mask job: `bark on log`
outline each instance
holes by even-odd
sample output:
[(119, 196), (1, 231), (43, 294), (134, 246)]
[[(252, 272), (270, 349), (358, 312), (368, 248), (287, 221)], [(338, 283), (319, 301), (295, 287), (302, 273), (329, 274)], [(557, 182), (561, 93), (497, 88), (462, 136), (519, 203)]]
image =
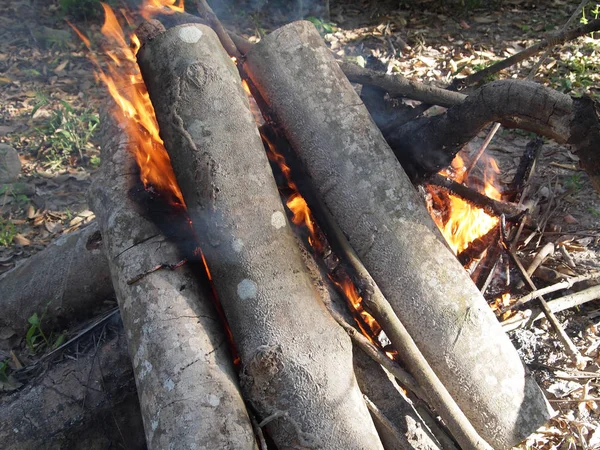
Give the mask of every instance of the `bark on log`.
[(96, 224), (92, 224), (85, 228), (62, 236), (41, 252), (31, 257), (18, 266), (0, 276), (0, 328), (11, 328), (16, 333), (22, 336), (29, 326), (27, 320), (34, 312), (40, 314), (46, 311), (44, 323), (51, 327), (61, 327), (92, 316), (96, 312), (101, 301), (112, 296), (113, 292), (108, 265), (101, 249), (101, 237)]
[(115, 332), (107, 331), (109, 338), (85, 354), (79, 354), (78, 358), (55, 363), (21, 390), (0, 397), (0, 441), (4, 450), (71, 449), (86, 449), (126, 448), (133, 450), (146, 448), (143, 429), (129, 355), (119, 320)]
[(526, 374), (517, 353), (482, 297), (463, 269), (446, 247), (424, 205), (354, 91), (310, 22), (296, 22), (277, 30), (257, 44), (246, 56), (245, 68), (269, 104), (310, 175), (313, 186), (410, 332), (431, 365), (482, 436), (496, 448), (507, 448), (521, 441), (550, 417), (549, 407), (539, 387)]
[(574, 98), (533, 82), (513, 80), (503, 80), (486, 84), (467, 97), (465, 101), (436, 116), (420, 118), (407, 123), (385, 135), (386, 139), (411, 179), (417, 180), (429, 177), (448, 165), (464, 145), (472, 139), (489, 123), (498, 122), (508, 128), (518, 128), (534, 132), (564, 144), (570, 144), (581, 160), (582, 166), (588, 173), (596, 189), (600, 191), (600, 121), (598, 117), (597, 105), (590, 97)]
[[(439, 450), (440, 446), (430, 430), (410, 402), (398, 387), (392, 376), (353, 342), (353, 361), (354, 369), (361, 392), (367, 395), (392, 424), (401, 435), (402, 440), (400, 444), (406, 444), (400, 447), (396, 436), (391, 435), (379, 421), (374, 417), (374, 422), (385, 449), (389, 450), (408, 447), (418, 450)], [(313, 286), (315, 286), (320, 299), (326, 306), (329, 311), (335, 311), (344, 322), (351, 325), (355, 323), (346, 303), (334, 289), (328, 277), (318, 265), (313, 256), (299, 243), (304, 263), (308, 270)]]
[(377, 450), (382, 447), (354, 377), (350, 341), (320, 303), (304, 267), (292, 232), (288, 224), (264, 150), (236, 69), (212, 30), (202, 25), (188, 25), (170, 29), (142, 47), (138, 54), (138, 61), (156, 111), (162, 137), (168, 150), (193, 222), (241, 357), (242, 367), (241, 383), (246, 398), (255, 408), (279, 449), (310, 447), (334, 449), (360, 448)]
[(155, 265), (178, 262), (182, 257), (175, 245), (165, 239), (158, 228), (138, 211), (139, 207), (128, 197), (128, 193), (139, 181), (139, 172), (128, 149), (128, 142), (119, 128), (114, 126), (104, 134), (101, 172), (90, 188), (88, 195), (104, 238), (105, 250), (125, 327), (136, 380), (146, 435), (149, 448), (198, 448), (207, 444), (211, 448), (236, 449), (257, 449), (252, 428), (238, 385), (222, 324), (211, 302), (209, 292), (200, 282), (193, 266), (189, 264), (174, 270), (159, 270), (149, 274), (133, 284), (127, 283)]

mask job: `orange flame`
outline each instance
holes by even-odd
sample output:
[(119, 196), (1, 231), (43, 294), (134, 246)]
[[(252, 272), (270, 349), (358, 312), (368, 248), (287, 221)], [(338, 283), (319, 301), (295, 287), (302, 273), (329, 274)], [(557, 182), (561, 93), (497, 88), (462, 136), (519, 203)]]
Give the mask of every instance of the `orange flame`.
[(156, 15), (160, 14), (185, 13), (184, 4), (184, 0), (145, 0), (145, 1), (141, 9), (141, 14), (144, 19), (148, 20), (152, 18)]
[[(374, 318), (368, 312), (364, 310), (362, 303), (363, 299), (359, 294), (356, 287), (350, 278), (345, 273), (343, 278), (339, 281), (332, 280), (342, 291), (347, 300), (363, 321), (358, 320), (356, 321), (363, 334), (372, 342), (377, 344), (373, 338), (379, 334), (381, 330), (380, 326)], [(369, 328), (365, 330), (365, 324)]]
[[(184, 201), (161, 138), (153, 107), (138, 67), (135, 54), (141, 45), (136, 35), (130, 36), (131, 46), (127, 42), (121, 26), (115, 14), (109, 5), (102, 3), (105, 14), (105, 21), (101, 31), (108, 41), (108, 47), (102, 50), (110, 58), (105, 70), (92, 52), (90, 58), (96, 67), (96, 75), (106, 86), (115, 103), (112, 113), (116, 120), (122, 124), (130, 140), (129, 150), (133, 153), (140, 169), (140, 176), (145, 186), (152, 186), (164, 195), (172, 195), (175, 202), (185, 206)], [(91, 50), (90, 42), (81, 32), (71, 25), (87, 47)], [(150, 4), (154, 7), (161, 2), (147, 0), (146, 5)], [(174, 2), (164, 1), (169, 4)]]
[[(472, 205), (460, 198), (449, 194), (449, 203), (441, 205), (433, 205), (428, 201), (429, 212), (454, 253), (458, 254), (467, 248), (472, 241), (486, 234), (498, 224), (498, 218), (489, 215), (482, 209)], [(501, 194), (495, 186), (495, 174), (499, 173), (499, 169), (494, 159), (489, 157), (489, 167), (484, 174), (484, 184), (483, 193), (493, 199), (501, 199)], [(465, 165), (461, 156), (457, 155), (452, 163), (451, 169), (444, 169), (439, 173), (459, 183), (464, 183)], [(438, 207), (447, 208), (449, 214), (439, 214)]]

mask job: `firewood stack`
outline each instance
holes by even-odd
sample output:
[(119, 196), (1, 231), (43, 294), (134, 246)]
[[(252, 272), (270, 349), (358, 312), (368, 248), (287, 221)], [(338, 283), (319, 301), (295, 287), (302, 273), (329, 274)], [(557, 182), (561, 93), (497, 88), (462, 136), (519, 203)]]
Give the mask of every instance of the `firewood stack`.
[[(221, 42), (225, 37), (203, 24), (182, 24), (168, 29), (151, 20), (136, 32), (142, 43), (137, 58), (186, 207), (173, 206), (174, 221), (150, 219), (148, 209), (139, 201), (140, 179), (125, 131), (114, 122), (104, 131), (103, 166), (88, 195), (96, 214), (132, 360), (148, 447), (256, 449), (320, 448), (327, 449), (438, 448), (507, 449), (519, 443), (549, 419), (553, 412), (535, 381), (528, 376), (514, 348), (476, 286), (448, 248), (406, 172), (312, 24), (301, 20), (278, 29), (252, 48), (237, 49), (242, 56), (233, 62)], [(366, 308), (392, 343), (384, 349), (376, 336), (362, 336), (353, 325), (352, 315), (331, 285), (326, 266), (301, 247), (287, 216), (239, 74), (249, 83), (268, 125), (277, 129), (290, 145), (306, 179), (302, 183), (315, 203), (309, 205), (338, 262), (351, 276)], [(175, 242), (165, 225), (175, 221), (180, 237)], [(8, 439), (11, 431), (0, 426), (0, 437)]]

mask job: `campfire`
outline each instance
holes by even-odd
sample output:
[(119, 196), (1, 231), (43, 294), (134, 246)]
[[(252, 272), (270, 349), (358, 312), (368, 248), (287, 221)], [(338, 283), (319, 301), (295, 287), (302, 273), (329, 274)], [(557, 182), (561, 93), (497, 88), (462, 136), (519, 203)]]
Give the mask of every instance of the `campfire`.
[[(184, 431), (198, 416), (192, 405), (184, 404), (180, 425), (166, 412), (162, 417), (160, 402), (141, 402), (147, 438), (151, 448), (180, 433), (181, 443), (191, 435), (208, 433), (213, 447), (253, 448), (256, 434), (262, 447), (391, 448), (413, 431), (419, 444), (444, 447), (453, 440), (465, 448), (504, 448), (517, 444), (550, 417), (550, 409), (535, 382), (527, 376), (514, 349), (469, 276), (437, 236), (436, 224), (456, 255), (500, 226), (500, 218), (436, 186), (428, 186), (429, 211), (312, 25), (301, 21), (279, 29), (251, 49), (231, 40), (208, 7), (204, 19), (218, 34), (202, 23), (166, 27), (154, 18), (185, 16), (182, 3), (172, 6), (148, 1), (141, 12), (146, 21), (127, 39), (113, 10), (104, 4), (107, 65), (94, 58), (98, 77), (113, 96), (114, 130), (108, 131), (104, 169), (97, 183), (94, 204), (111, 255), (111, 269), (126, 328), (133, 327), (129, 342), (141, 399), (175, 388), (194, 393), (201, 378), (216, 380), (195, 394), (205, 399), (204, 411), (229, 430), (218, 434), (207, 425)], [(218, 329), (201, 321), (189, 326), (190, 339), (207, 355), (214, 351), (205, 343), (224, 335), (231, 346), (184, 382), (166, 360), (151, 359), (155, 338), (146, 330), (159, 329), (159, 337), (177, 347), (176, 331), (163, 328), (160, 316), (173, 305), (188, 311), (197, 300), (210, 304), (220, 318)], [(151, 195), (184, 215), (186, 250), (156, 237), (170, 235), (134, 205), (135, 175)], [(499, 171), (491, 159), (491, 171), (478, 180), (458, 157), (439, 175), (470, 187), (481, 183), (481, 193), (501, 205), (501, 196), (490, 173)], [(392, 409), (400, 408), (422, 425), (420, 433), (390, 421), (382, 400), (392, 394)], [(413, 402), (426, 402), (431, 409), (415, 410), (379, 365), (394, 374)], [(359, 369), (365, 353), (378, 361), (370, 372)], [(285, 215), (310, 249), (303, 253)], [(129, 240), (119, 233), (140, 228), (135, 234), (146, 238)], [(233, 44), (242, 56), (225, 53)], [(131, 156), (139, 168), (132, 176)], [(226, 381), (238, 378), (241, 389)], [(336, 298), (342, 295), (348, 308)], [(299, 93), (298, 85), (310, 87)]]

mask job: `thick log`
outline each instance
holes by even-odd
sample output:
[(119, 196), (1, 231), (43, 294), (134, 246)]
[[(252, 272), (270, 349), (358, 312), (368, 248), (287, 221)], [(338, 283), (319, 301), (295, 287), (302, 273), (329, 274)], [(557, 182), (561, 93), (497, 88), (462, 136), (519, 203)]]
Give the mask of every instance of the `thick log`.
[(0, 276), (0, 328), (10, 328), (18, 334), (24, 333), (29, 326), (27, 320), (32, 314), (45, 312), (44, 323), (49, 327), (62, 327), (90, 317), (96, 312), (101, 302), (113, 296), (113, 291), (107, 262), (102, 252), (102, 243), (100, 234), (96, 225), (92, 224), (85, 228), (62, 236), (41, 252), (31, 257), (18, 266)]
[(521, 441), (550, 417), (550, 409), (539, 387), (527, 376), (517, 353), (483, 298), (466, 273), (444, 244), (423, 203), (356, 94), (310, 22), (296, 22), (277, 30), (254, 47), (247, 55), (245, 68), (267, 101), (305, 166), (315, 189), (354, 247), (356, 251), (433, 368), (482, 436), (496, 448), (507, 448)]
[(25, 387), (13, 393), (0, 396), (0, 441), (4, 450), (37, 450), (122, 448), (142, 450), (146, 448), (143, 428), (130, 361), (122, 328), (119, 321), (106, 329), (107, 339), (98, 342), (97, 347), (93, 346), (85, 353), (79, 353), (78, 357), (54, 363), (39, 376), (29, 381)]
[(295, 239), (286, 218), (266, 155), (235, 66), (221, 46), (214, 32), (203, 25), (188, 25), (170, 29), (142, 46), (138, 54), (138, 61), (155, 109), (163, 140), (168, 151), (224, 310), (240, 355), (242, 366), (241, 384), (246, 398), (254, 407), (279, 449), (311, 446), (332, 449), (378, 449), (382, 447), (353, 374), (350, 340), (328, 314), (318, 299), (302, 261)]
[(208, 291), (201, 283), (193, 265), (189, 264), (174, 270), (157, 270), (133, 283), (128, 283), (159, 264), (179, 262), (182, 258), (175, 244), (166, 240), (156, 225), (138, 211), (139, 207), (128, 195), (139, 182), (139, 174), (132, 155), (128, 151), (128, 141), (119, 128), (114, 126), (103, 135), (102, 170), (90, 188), (88, 195), (104, 238), (105, 250), (127, 335), (127, 340), (134, 368), (148, 448), (196, 448), (206, 445), (212, 448), (237, 449), (257, 449), (252, 428), (240, 393), (225, 333)]

